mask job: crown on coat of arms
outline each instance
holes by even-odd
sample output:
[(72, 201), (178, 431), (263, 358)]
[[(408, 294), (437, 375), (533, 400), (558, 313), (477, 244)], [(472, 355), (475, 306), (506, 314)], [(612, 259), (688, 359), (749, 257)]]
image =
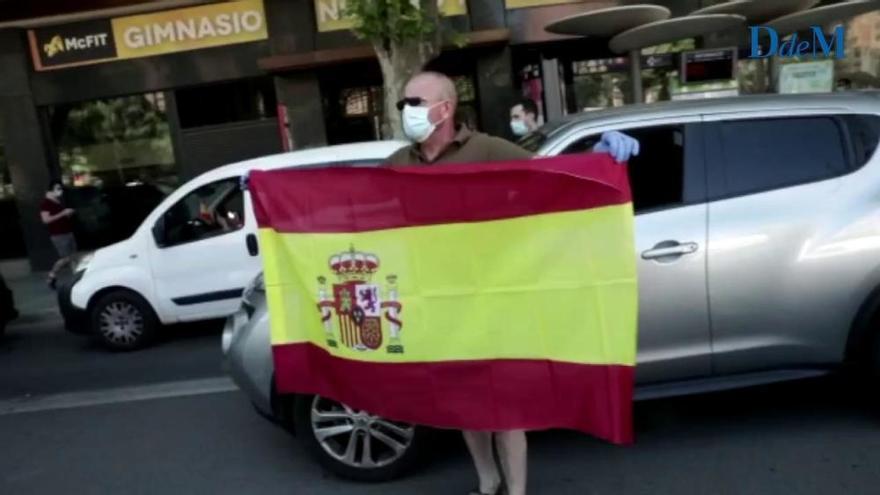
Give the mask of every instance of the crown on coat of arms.
[(356, 251), (352, 245), (349, 251), (333, 255), (329, 260), (329, 266), (334, 273), (338, 276), (341, 281), (369, 281), (374, 273), (378, 270), (380, 263), (378, 257), (372, 254)]

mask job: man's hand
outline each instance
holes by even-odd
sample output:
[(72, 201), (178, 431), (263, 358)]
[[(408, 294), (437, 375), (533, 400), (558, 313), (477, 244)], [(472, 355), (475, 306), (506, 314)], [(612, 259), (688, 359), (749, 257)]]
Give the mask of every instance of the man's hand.
[(640, 148), (639, 143), (636, 139), (616, 131), (609, 131), (602, 134), (600, 142), (595, 145), (593, 149), (594, 152), (608, 152), (618, 163), (628, 161), (631, 156), (638, 156)]
[(76, 211), (70, 208), (66, 208), (62, 213), (64, 217), (65, 216), (70, 217), (74, 215), (75, 212)]

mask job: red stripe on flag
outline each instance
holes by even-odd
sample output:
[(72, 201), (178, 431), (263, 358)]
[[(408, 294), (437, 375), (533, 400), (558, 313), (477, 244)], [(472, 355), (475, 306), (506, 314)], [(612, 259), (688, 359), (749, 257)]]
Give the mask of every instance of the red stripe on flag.
[(531, 160), (422, 167), (385, 168), (352, 168), (340, 167), (301, 170), (251, 171), (249, 185), (259, 226), (282, 232), (355, 232), (424, 225), (487, 221), (629, 203), (631, 199), (626, 166), (615, 162), (606, 154), (580, 154)]
[(443, 428), (499, 431), (516, 429), (537, 430), (560, 428), (580, 430), (615, 443), (627, 444), (632, 442), (632, 402), (634, 367), (617, 365), (590, 365), (537, 360), (500, 360), (409, 363), (372, 363), (336, 358), (314, 344), (303, 343), (273, 346), (278, 390), (283, 393), (315, 394), (344, 402), (348, 405), (394, 420)]

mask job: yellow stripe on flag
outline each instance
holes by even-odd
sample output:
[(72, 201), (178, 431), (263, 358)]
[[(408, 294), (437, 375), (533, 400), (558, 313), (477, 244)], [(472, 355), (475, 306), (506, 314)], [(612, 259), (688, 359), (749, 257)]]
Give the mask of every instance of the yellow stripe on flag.
[[(637, 327), (636, 255), (620, 246), (632, 247), (633, 217), (631, 204), (627, 204), (482, 222), (441, 224), (351, 233), (280, 233), (264, 227), (260, 231), (272, 331), (272, 345), (311, 342), (342, 358), (369, 362), (392, 363), (495, 359), (536, 359), (578, 363), (635, 365), (635, 332), (619, 332)], [(334, 299), (333, 285), (340, 282), (328, 263), (332, 256), (353, 250), (377, 256), (380, 265), (368, 283), (376, 285), (382, 302), (387, 300), (391, 274), (399, 297), (402, 353), (384, 352), (389, 340), (389, 322), (381, 311), (382, 348), (375, 352), (358, 351), (342, 344), (339, 319), (331, 308), (332, 332), (338, 345), (330, 348), (319, 305), (320, 277), (325, 277), (324, 297)]]

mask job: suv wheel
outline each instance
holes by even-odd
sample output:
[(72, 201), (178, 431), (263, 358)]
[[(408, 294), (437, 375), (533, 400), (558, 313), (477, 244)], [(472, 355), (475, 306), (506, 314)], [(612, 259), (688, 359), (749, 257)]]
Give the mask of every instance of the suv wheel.
[(390, 421), (363, 411), (358, 411), (338, 402), (318, 396), (299, 396), (295, 403), (297, 432), (301, 432), (307, 447), (324, 467), (338, 476), (355, 481), (388, 481), (399, 477), (412, 467), (417, 458), (423, 430), (409, 424)]
[(104, 295), (98, 299), (91, 309), (91, 323), (94, 333), (105, 346), (115, 350), (132, 350), (144, 347), (154, 338), (159, 326), (158, 320), (149, 304), (137, 294), (126, 290), (116, 290)]

